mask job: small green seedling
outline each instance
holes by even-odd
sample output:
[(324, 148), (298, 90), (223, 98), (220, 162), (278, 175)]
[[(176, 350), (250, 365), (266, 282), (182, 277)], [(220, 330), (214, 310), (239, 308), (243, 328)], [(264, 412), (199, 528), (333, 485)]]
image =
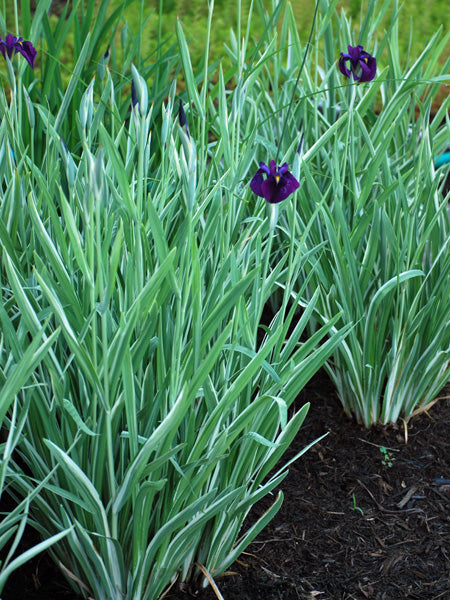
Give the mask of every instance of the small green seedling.
[(353, 503), (352, 511), (353, 510), (358, 511), (362, 514), (360, 515), (364, 515), (363, 509), (356, 505), (356, 498), (354, 492), (352, 495)]
[(382, 462), (383, 466), (392, 467), (395, 460), (395, 459), (393, 455), (385, 446), (382, 446), (379, 448), (382, 455)]

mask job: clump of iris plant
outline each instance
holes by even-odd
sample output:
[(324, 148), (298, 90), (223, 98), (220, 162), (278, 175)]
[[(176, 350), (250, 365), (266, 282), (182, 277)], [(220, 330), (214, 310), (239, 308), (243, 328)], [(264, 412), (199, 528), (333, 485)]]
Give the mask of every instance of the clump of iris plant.
[(354, 81), (360, 82), (365, 82), (372, 81), (375, 77), (377, 65), (376, 64), (376, 58), (371, 55), (367, 52), (363, 50), (363, 46), (359, 45), (355, 47), (348, 45), (348, 53), (341, 52), (341, 55), (339, 59), (339, 68), (342, 74), (343, 74), (349, 78), (352, 76)]
[(263, 198), (271, 204), (275, 204), (284, 200), (299, 187), (299, 183), (295, 177), (289, 172), (289, 167), (286, 162), (278, 168), (274, 160), (271, 160), (268, 167), (263, 161), (259, 163), (259, 168), (250, 183), (250, 187), (255, 194)]
[(36, 50), (31, 42), (25, 40), (21, 37), (18, 38), (10, 33), (8, 33), (5, 40), (0, 39), (0, 51), (3, 55), (5, 59), (7, 55), (11, 59), (14, 54), (18, 53), (22, 54), (32, 68), (34, 68), (34, 64), (37, 53)]

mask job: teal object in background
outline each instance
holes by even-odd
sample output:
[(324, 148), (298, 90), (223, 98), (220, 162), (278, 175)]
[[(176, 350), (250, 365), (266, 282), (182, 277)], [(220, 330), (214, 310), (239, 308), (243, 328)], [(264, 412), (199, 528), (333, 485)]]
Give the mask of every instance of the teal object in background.
[(438, 168), (446, 164), (450, 163), (450, 152), (443, 153), (440, 157), (435, 160), (435, 168)]

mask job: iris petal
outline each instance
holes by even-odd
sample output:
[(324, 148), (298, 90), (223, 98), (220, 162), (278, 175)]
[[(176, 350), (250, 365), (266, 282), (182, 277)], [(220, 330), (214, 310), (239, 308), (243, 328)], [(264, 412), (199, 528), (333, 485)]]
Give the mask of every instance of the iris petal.
[(268, 177), (262, 184), (263, 197), (265, 198), (267, 202), (272, 203), (277, 203), (282, 200), (278, 198), (278, 186), (274, 178)]
[(262, 190), (262, 185), (264, 180), (263, 175), (264, 172), (263, 169), (258, 169), (258, 170), (252, 179), (250, 183), (250, 187), (252, 190), (257, 196), (264, 197), (264, 194)]
[(299, 188), (299, 183), (295, 177), (289, 172), (288, 171), (284, 177), (286, 188), (288, 195), (289, 195)]
[(28, 62), (32, 68), (34, 68), (34, 64), (37, 53), (37, 52), (33, 45), (28, 41), (24, 41), (22, 44), (22, 48), (20, 52)]
[(349, 58), (348, 55), (345, 55), (341, 53), (341, 57), (340, 57), (338, 65), (340, 70), (342, 74), (349, 78), (350, 78), (351, 74), (350, 70), (347, 68), (346, 64), (346, 60), (350, 59)]
[[(268, 175), (272, 174), (271, 173), (271, 170), (264, 162), (260, 162), (259, 165), (260, 169), (258, 169), (262, 172), (264, 172)], [(271, 161), (270, 165), (273, 162), (275, 165), (274, 161)]]

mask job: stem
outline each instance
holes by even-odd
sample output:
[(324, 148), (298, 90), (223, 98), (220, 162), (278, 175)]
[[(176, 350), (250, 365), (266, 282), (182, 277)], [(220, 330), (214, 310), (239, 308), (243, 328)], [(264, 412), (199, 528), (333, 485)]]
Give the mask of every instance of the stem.
[(19, 35), (19, 26), (18, 11), (17, 0), (14, 4), (15, 25), (16, 30), (15, 31), (16, 35)]
[(138, 55), (138, 70), (140, 73), (142, 66), (142, 55), (141, 51), (142, 47), (143, 27), (144, 21), (144, 0), (141, 0), (140, 5), (140, 13), (139, 28), (138, 47), (137, 51)]
[[(261, 275), (261, 291), (259, 299), (258, 318), (257, 322), (260, 323), (264, 305), (264, 300), (265, 284), (267, 279), (267, 275), (269, 268), (269, 262), (271, 254), (274, 235), (275, 230), (273, 227), (269, 227), (269, 235), (266, 249), (265, 250), (265, 255)], [(255, 329), (255, 336), (256, 334), (256, 327)]]
[(135, 236), (136, 275), (136, 289), (141, 290), (144, 284), (143, 265), (143, 258), (141, 230), (143, 219), (144, 200), (146, 196), (147, 192), (146, 188), (147, 180), (144, 176), (144, 163), (146, 146), (147, 142), (146, 138), (147, 126), (147, 115), (140, 117), (139, 123), (138, 140), (139, 147), (138, 148), (137, 183), (136, 203), (137, 211), (137, 219), (134, 224)]
[[(163, 9), (163, 0), (159, 0), (158, 17), (158, 23), (157, 54), (157, 58), (156, 63), (157, 65), (161, 64), (162, 33)], [(159, 80), (160, 76), (160, 71), (157, 69), (155, 73), (155, 77), (153, 89), (160, 89), (160, 84)]]
[(278, 164), (278, 159), (282, 141), (285, 133), (290, 111), (292, 107), (294, 99), (297, 86), (306, 61), (307, 55), (313, 34), (320, 0), (316, 0), (315, 8), (312, 25), (300, 68), (297, 77), (293, 90), (290, 102), (288, 106), (288, 109), (279, 141), (275, 161), (276, 164)]
[[(202, 109), (205, 115), (207, 114), (207, 108), (206, 103), (208, 88), (208, 64), (210, 44), (210, 39), (212, 24), (212, 19), (214, 8), (214, 0), (209, 0), (208, 5), (208, 16), (205, 47), (204, 63), (205, 65), (204, 69), (203, 84), (201, 94), (201, 99)], [(207, 132), (207, 119), (203, 118), (201, 124), (201, 133), (202, 147), (206, 149), (208, 145)], [(200, 161), (200, 173), (204, 173), (204, 169), (206, 168), (206, 161), (205, 153), (202, 151)]]

